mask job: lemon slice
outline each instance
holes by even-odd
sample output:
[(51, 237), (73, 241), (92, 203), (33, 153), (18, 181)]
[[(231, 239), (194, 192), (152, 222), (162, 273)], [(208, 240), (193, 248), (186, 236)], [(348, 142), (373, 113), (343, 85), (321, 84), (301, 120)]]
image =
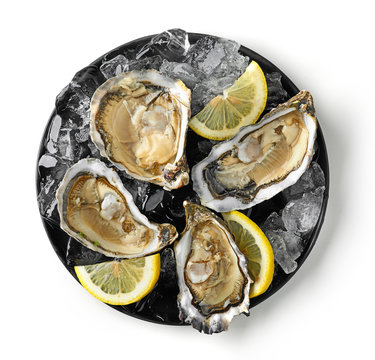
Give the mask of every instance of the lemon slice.
[(267, 99), (267, 85), (265, 77), (261, 68), (255, 61), (252, 61), (243, 74), (237, 79), (233, 85), (223, 91), (223, 95), (219, 95), (212, 99), (204, 108), (204, 109), (191, 119), (189, 123), (190, 128), (203, 137), (216, 140), (221, 140), (229, 138), (236, 134), (241, 127), (255, 123), (263, 111), (265, 107)]
[(106, 303), (114, 305), (125, 305), (136, 302), (148, 294), (152, 289), (158, 280), (160, 272), (160, 255), (156, 254), (151, 256), (135, 259), (128, 259), (120, 261), (112, 261), (91, 265), (79, 266), (75, 266), (75, 271), (80, 282), (88, 292), (98, 299)]
[(250, 290), (250, 298), (255, 297), (265, 292), (271, 283), (273, 278), (274, 270), (274, 256), (272, 248), (267, 238), (260, 228), (251, 220), (243, 214), (237, 211), (233, 211), (222, 214), (229, 228), (230, 232), (234, 235), (236, 243), (240, 250), (248, 259), (248, 269), (250, 278), (254, 281)]

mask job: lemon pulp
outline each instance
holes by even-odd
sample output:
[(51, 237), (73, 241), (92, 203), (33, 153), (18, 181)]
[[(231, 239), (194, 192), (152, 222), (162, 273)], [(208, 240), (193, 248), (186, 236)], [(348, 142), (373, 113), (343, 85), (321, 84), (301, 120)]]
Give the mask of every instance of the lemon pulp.
[(138, 301), (150, 292), (158, 280), (160, 273), (160, 255), (157, 254), (136, 259), (127, 259), (119, 261), (112, 261), (91, 265), (79, 266), (75, 266), (75, 271), (79, 280), (86, 290), (98, 299), (106, 303), (114, 305), (126, 305)]
[(265, 107), (267, 99), (267, 85), (265, 77), (261, 68), (255, 61), (252, 61), (243, 74), (237, 79), (233, 85), (223, 91), (223, 94), (215, 97), (204, 107), (205, 108), (190, 120), (189, 125), (198, 135), (209, 139), (222, 140), (229, 138), (236, 134), (241, 127), (255, 123), (263, 111)]
[(274, 272), (274, 256), (272, 248), (267, 238), (260, 228), (251, 220), (243, 214), (237, 211), (233, 211), (222, 214), (227, 224), (230, 231), (233, 235), (236, 243), (240, 250), (248, 259), (248, 270), (250, 278), (254, 281), (250, 289), (250, 297), (255, 297), (265, 292), (268, 288), (272, 281)]

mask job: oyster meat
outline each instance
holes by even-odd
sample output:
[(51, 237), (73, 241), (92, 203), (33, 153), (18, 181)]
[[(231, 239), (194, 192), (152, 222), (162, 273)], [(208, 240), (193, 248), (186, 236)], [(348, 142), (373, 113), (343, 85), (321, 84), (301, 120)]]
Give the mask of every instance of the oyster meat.
[(222, 221), (205, 207), (184, 201), (186, 217), (186, 226), (181, 238), (175, 245), (175, 251), (178, 282), (180, 292), (178, 296), (178, 303), (181, 319), (198, 330), (210, 334), (227, 330), (230, 322), (234, 316), (242, 313), (249, 314), (249, 291), (251, 282), (247, 270), (247, 260), (237, 247), (230, 233)]
[(106, 157), (120, 169), (137, 179), (154, 183), (169, 189), (175, 189), (185, 185), (189, 182), (188, 169), (185, 156), (185, 145), (187, 125), (190, 114), (190, 90), (179, 80), (173, 80), (155, 70), (143, 70), (122, 73), (108, 80), (97, 89), (91, 100), (90, 127), (90, 136), (102, 155)]
[(83, 159), (68, 169), (56, 193), (61, 228), (86, 247), (108, 256), (122, 258), (132, 258), (139, 257), (154, 253), (173, 242), (179, 236), (174, 226), (170, 224), (158, 224), (150, 222), (137, 208), (130, 193), (124, 187), (120, 179), (114, 170), (107, 167), (104, 163), (97, 159)]
[(244, 127), (233, 137), (215, 146), (209, 156), (193, 167), (192, 173), (193, 187), (200, 197), (202, 204), (219, 212), (248, 208), (272, 197), (281, 191), (295, 183), (305, 171), (309, 165), (313, 155), (314, 142), (316, 137), (317, 121), (311, 95), (306, 91), (302, 91), (285, 103), (280, 105), (269, 113), (257, 124)]

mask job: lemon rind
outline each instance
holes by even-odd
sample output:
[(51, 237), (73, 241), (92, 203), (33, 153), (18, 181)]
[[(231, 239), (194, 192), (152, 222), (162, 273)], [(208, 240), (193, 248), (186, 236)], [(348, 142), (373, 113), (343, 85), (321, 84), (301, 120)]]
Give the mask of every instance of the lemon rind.
[[(250, 72), (252, 76), (259, 79), (257, 83), (262, 85), (263, 89), (262, 93), (264, 93), (263, 101), (257, 112), (254, 117), (253, 111), (243, 117), (243, 121), (235, 128), (218, 130), (211, 130), (208, 128), (194, 116), (189, 122), (189, 127), (200, 136), (213, 140), (224, 140), (229, 138), (235, 135), (239, 130), (241, 128), (248, 125), (256, 123), (260, 116), (263, 112), (265, 108), (267, 101), (267, 84), (265, 76), (262, 70), (259, 65), (254, 61), (252, 61), (245, 71), (243, 75), (247, 72)], [(224, 95), (228, 93), (230, 88), (234, 86), (234, 84), (223, 92)], [(259, 86), (257, 93), (259, 93), (259, 89), (262, 86)]]
[(235, 221), (252, 234), (257, 244), (261, 250), (263, 255), (267, 255), (264, 258), (262, 255), (261, 271), (259, 278), (261, 278), (263, 282), (256, 282), (252, 284), (250, 291), (250, 298), (258, 296), (264, 293), (269, 287), (272, 281), (274, 272), (274, 256), (271, 244), (270, 243), (266, 236), (256, 223), (254, 222), (241, 212), (237, 211), (230, 211), (232, 212), (221, 213), (226, 221), (230, 220)]
[(74, 269), (80, 283), (92, 296), (105, 303), (113, 305), (127, 305), (138, 301), (148, 294), (154, 287), (160, 275), (160, 255), (158, 254), (145, 257), (145, 264), (144, 269), (146, 270), (142, 279), (133, 290), (129, 293), (108, 294), (103, 291), (96, 285), (92, 281), (84, 266), (75, 266)]

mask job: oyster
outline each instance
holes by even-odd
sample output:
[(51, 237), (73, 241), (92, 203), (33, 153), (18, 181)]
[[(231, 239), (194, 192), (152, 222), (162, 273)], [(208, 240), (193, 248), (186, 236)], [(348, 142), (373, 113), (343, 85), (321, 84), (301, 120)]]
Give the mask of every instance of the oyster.
[(169, 189), (175, 189), (185, 185), (189, 182), (188, 169), (184, 152), (187, 125), (190, 114), (190, 90), (179, 80), (173, 80), (155, 70), (144, 70), (122, 73), (108, 80), (97, 89), (91, 100), (90, 129), (91, 138), (99, 150), (102, 156), (106, 157), (120, 169), (137, 179), (154, 183)]
[(314, 152), (313, 148), (316, 136), (317, 124), (312, 97), (308, 91), (301, 92), (263, 117), (259, 123), (242, 128), (234, 137), (215, 146), (209, 156), (193, 167), (192, 173), (193, 187), (200, 197), (202, 204), (219, 212), (248, 208), (272, 197), (281, 191), (295, 183), (309, 166)]
[(60, 215), (60, 227), (86, 247), (108, 256), (122, 258), (134, 258), (154, 253), (173, 242), (178, 236), (175, 227), (169, 224), (158, 224), (150, 222), (137, 208), (130, 193), (124, 187), (120, 179), (114, 170), (107, 167), (104, 163), (97, 159), (83, 159), (68, 169), (57, 191), (58, 210)]
[(178, 304), (181, 319), (200, 331), (210, 334), (226, 330), (233, 317), (241, 313), (249, 314), (249, 291), (251, 282), (247, 270), (247, 260), (237, 247), (231, 235), (222, 221), (210, 211), (202, 206), (184, 201), (187, 224), (181, 238), (175, 245), (175, 251), (178, 282), (180, 292), (178, 296)]

